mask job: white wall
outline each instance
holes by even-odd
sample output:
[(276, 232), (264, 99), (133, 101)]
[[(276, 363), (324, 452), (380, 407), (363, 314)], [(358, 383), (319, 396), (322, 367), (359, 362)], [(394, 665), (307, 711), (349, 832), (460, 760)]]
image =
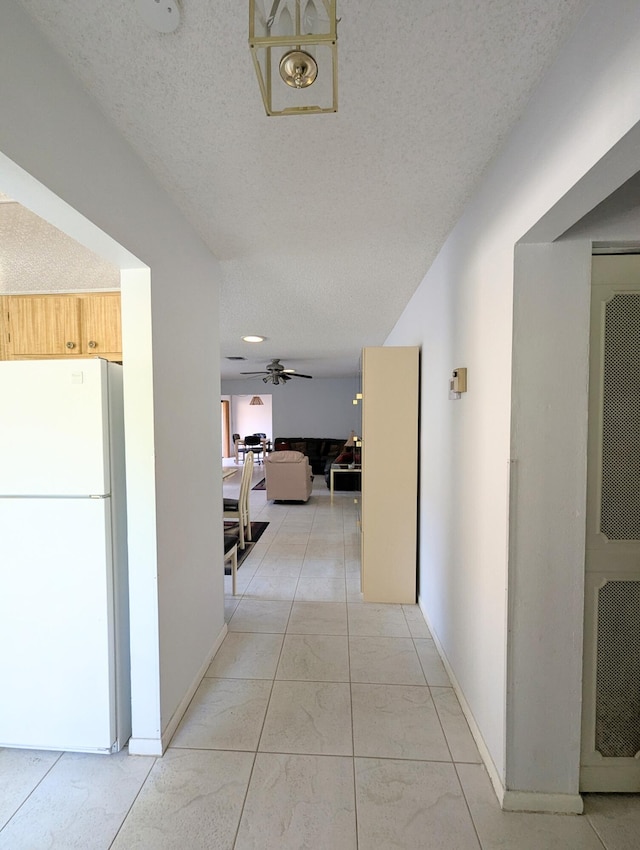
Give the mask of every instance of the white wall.
[[(355, 394), (360, 389), (356, 376), (349, 378), (333, 378), (293, 379), (284, 386), (269, 386), (272, 402), (273, 437), (304, 437), (347, 438), (352, 430), (361, 434), (361, 406), (351, 404)], [(260, 380), (223, 380), (221, 392), (231, 395), (261, 394), (265, 384)]]
[(638, 172), (612, 195), (596, 207), (573, 227), (563, 235), (562, 239), (588, 239), (605, 246), (613, 241), (629, 246), (633, 245), (636, 252), (640, 246), (640, 208), (638, 204), (640, 197), (640, 172)]
[[(589, 318), (592, 242), (628, 242), (637, 240), (640, 230), (637, 179), (633, 179), (553, 244), (523, 244), (516, 248), (514, 315), (514, 353), (512, 387), (512, 487), (510, 585), (519, 589), (510, 595), (509, 621), (511, 634), (507, 744), (507, 770), (511, 787), (554, 791), (558, 786), (541, 784), (559, 781), (566, 790), (577, 786), (580, 743), (581, 665), (566, 665), (567, 653), (557, 653), (557, 646), (567, 647), (575, 660), (582, 658), (582, 592), (585, 552)], [(537, 698), (550, 681), (557, 683), (558, 699), (565, 701), (551, 725), (546, 707)], [(542, 761), (554, 768), (544, 776), (540, 775), (538, 764)], [(540, 611), (547, 612), (541, 623)], [(556, 628), (547, 628), (551, 619)]]
[[(210, 328), (218, 327), (218, 264), (135, 155), (67, 71), (61, 59), (46, 44), (17, 3), (0, 4), (0, 150), (7, 157), (0, 162), (0, 189), (11, 195), (126, 270), (122, 278), (129, 515), (134, 746), (139, 751), (160, 752), (162, 733), (167, 731), (223, 632), (222, 529), (210, 520), (221, 513), (218, 343)], [(22, 180), (14, 162), (51, 191)], [(200, 339), (209, 339), (208, 356), (203, 358)]]
[[(506, 805), (544, 808), (549, 794), (549, 808), (576, 807), (578, 767), (574, 728), (567, 739), (567, 714), (572, 724), (579, 717), (583, 578), (577, 575), (580, 552), (572, 549), (569, 580), (558, 578), (569, 537), (575, 545), (584, 526), (583, 429), (560, 474), (544, 481), (544, 470), (522, 483), (540, 461), (548, 473), (558, 446), (541, 459), (544, 441), (531, 442), (533, 432), (559, 434), (562, 441), (585, 410), (584, 281), (588, 243), (566, 247), (563, 261), (571, 278), (542, 280), (557, 258), (523, 254), (518, 279), (514, 278), (514, 246), (543, 217), (553, 240), (640, 168), (640, 158), (626, 134), (635, 133), (640, 114), (640, 8), (635, 2), (595, 2), (535, 96), (527, 112), (385, 343), (422, 345), (420, 601), (448, 661), (479, 737), (499, 795), (507, 788)], [(560, 483), (566, 522), (548, 524), (538, 587), (532, 574), (522, 587), (515, 580), (536, 557), (533, 540), (516, 536), (509, 573), (508, 542), (510, 459), (518, 468), (519, 483), (511, 494), (511, 519), (523, 517), (540, 529), (550, 515), (539, 488)], [(544, 351), (561, 352), (565, 334), (574, 367), (578, 363), (573, 409), (548, 376), (552, 357)], [(511, 379), (514, 282), (517, 290), (515, 358), (524, 371), (513, 376), (514, 427), (522, 424), (521, 410), (529, 416), (529, 437), (511, 446), (512, 387)], [(469, 392), (459, 401), (447, 401), (447, 377), (456, 366), (467, 366)], [(564, 594), (550, 605), (543, 586), (549, 578)], [(551, 412), (545, 407), (550, 392), (557, 404)], [(543, 282), (547, 288), (536, 296), (531, 290)], [(533, 323), (538, 333), (522, 333)], [(554, 299), (553, 287), (565, 290)]]
[(263, 405), (250, 405), (253, 395), (231, 395), (231, 433), (239, 433), (241, 437), (257, 433), (265, 433), (268, 439), (272, 439), (272, 398), (270, 394), (260, 393), (260, 397), (263, 401)]
[[(507, 774), (510, 789), (534, 789), (539, 792), (573, 794), (578, 790), (581, 720), (582, 636), (585, 541), (591, 243), (587, 238), (546, 244), (519, 245), (516, 250), (514, 300), (514, 350), (512, 379), (511, 488), (509, 598), (509, 655), (507, 708)], [(550, 718), (545, 696), (551, 684), (556, 710)]]

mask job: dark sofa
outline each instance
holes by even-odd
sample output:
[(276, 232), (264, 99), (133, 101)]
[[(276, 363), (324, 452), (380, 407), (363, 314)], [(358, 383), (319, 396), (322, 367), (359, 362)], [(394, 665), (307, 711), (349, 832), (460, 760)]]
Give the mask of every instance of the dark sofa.
[(313, 473), (319, 475), (324, 474), (327, 462), (338, 456), (347, 439), (346, 437), (338, 439), (330, 438), (313, 438), (291, 437), (283, 438), (277, 437), (274, 441), (274, 450), (292, 450), (301, 452), (308, 457)]

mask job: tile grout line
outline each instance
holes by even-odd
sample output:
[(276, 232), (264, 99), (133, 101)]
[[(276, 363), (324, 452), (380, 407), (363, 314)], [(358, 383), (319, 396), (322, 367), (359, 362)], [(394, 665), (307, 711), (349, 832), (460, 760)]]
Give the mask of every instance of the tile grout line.
[[(219, 747), (192, 747), (182, 746), (171, 748), (175, 751), (209, 753), (236, 753), (254, 756), (261, 755), (308, 756), (315, 758), (323, 758), (332, 759), (339, 758), (352, 760), (354, 757), (341, 753), (310, 753), (291, 750), (267, 750), (261, 751), (247, 750)], [(443, 765), (470, 764), (475, 767), (483, 767), (476, 763), (453, 763), (449, 760), (437, 759), (425, 759), (396, 756), (388, 756), (380, 755), (372, 756), (364, 755), (355, 757), (363, 760), (397, 762), (421, 764), (439, 764)]]
[[(357, 787), (356, 764), (355, 739), (354, 712), (353, 703), (353, 684), (351, 666), (350, 621), (350, 611), (348, 602), (345, 601), (347, 624), (347, 648), (348, 660), (349, 682), (351, 720), (352, 748), (352, 764), (354, 807), (356, 850), (359, 846), (360, 841), (359, 834), (358, 799)], [(345, 587), (345, 600), (346, 598), (346, 585)]]
[(455, 762), (453, 762), (453, 766), (455, 774), (466, 809), (469, 815), (470, 821), (472, 825), (474, 833), (476, 836), (480, 850), (484, 850), (482, 841), (466, 794)]
[[(257, 739), (251, 768), (235, 833), (232, 846), (235, 848), (237, 842), (246, 804), (254, 773), (261, 740), (272, 697), (276, 679), (275, 679), (284, 647), (285, 631), (282, 641), (278, 657), (271, 680), (271, 686), (264, 714)], [(293, 606), (293, 602), (290, 608), (289, 617)]]
[(233, 839), (232, 848), (235, 848), (237, 842), (247, 800), (257, 758), (257, 750), (253, 753), (253, 757), (246, 788), (243, 798), (242, 805), (240, 811), (236, 828)]
[(58, 756), (40, 778), (27, 795), (13, 812), (0, 829), (0, 834), (3, 832), (35, 792), (37, 788), (38, 788), (53, 769), (59, 762), (66, 753), (62, 750), (58, 755)]
[(609, 848), (609, 845), (605, 841), (604, 837), (600, 833), (598, 829), (591, 819), (590, 815), (585, 812), (584, 815), (590, 827), (603, 848), (603, 850), (615, 850), (615, 848)]
[(126, 821), (129, 816), (143, 789), (146, 785), (149, 779), (150, 775), (158, 760), (158, 758), (162, 758), (162, 756), (158, 757), (154, 757), (145, 777), (126, 812), (112, 840), (109, 844), (109, 848), (113, 847), (119, 835), (123, 828)]

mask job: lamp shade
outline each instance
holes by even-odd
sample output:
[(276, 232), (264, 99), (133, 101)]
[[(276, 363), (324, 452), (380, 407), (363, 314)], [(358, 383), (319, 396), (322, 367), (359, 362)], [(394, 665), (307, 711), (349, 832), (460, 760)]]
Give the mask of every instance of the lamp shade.
[(255, 395), (257, 396), (253, 396), (250, 402), (250, 405), (262, 405), (264, 404), (262, 400), (259, 396)]
[(267, 116), (337, 112), (337, 39), (336, 0), (266, 0), (269, 11), (265, 12), (264, 0), (250, 0), (249, 44)]

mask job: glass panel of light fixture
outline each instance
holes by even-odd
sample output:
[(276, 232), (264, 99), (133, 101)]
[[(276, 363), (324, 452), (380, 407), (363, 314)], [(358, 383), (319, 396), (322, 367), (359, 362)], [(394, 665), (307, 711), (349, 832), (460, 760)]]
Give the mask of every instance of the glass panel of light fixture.
[(295, 34), (294, 23), (294, 19), (287, 5), (281, 4), (280, 10), (276, 15), (275, 19), (268, 34), (272, 36), (291, 36)]
[(297, 35), (329, 35), (332, 31), (331, 10), (334, 5), (333, 0), (253, 0), (253, 20), (249, 22), (253, 27), (253, 33), (254, 37)]
[(253, 17), (254, 35), (257, 37), (262, 38), (268, 35), (266, 20), (266, 13), (265, 13), (263, 0), (254, 0), (254, 19)]
[[(308, 1), (305, 7), (302, 22), (302, 33), (316, 33), (320, 32), (319, 25), (319, 18), (317, 9), (313, 0), (308, 0)], [(327, 17), (326, 25), (328, 26), (328, 19)]]

